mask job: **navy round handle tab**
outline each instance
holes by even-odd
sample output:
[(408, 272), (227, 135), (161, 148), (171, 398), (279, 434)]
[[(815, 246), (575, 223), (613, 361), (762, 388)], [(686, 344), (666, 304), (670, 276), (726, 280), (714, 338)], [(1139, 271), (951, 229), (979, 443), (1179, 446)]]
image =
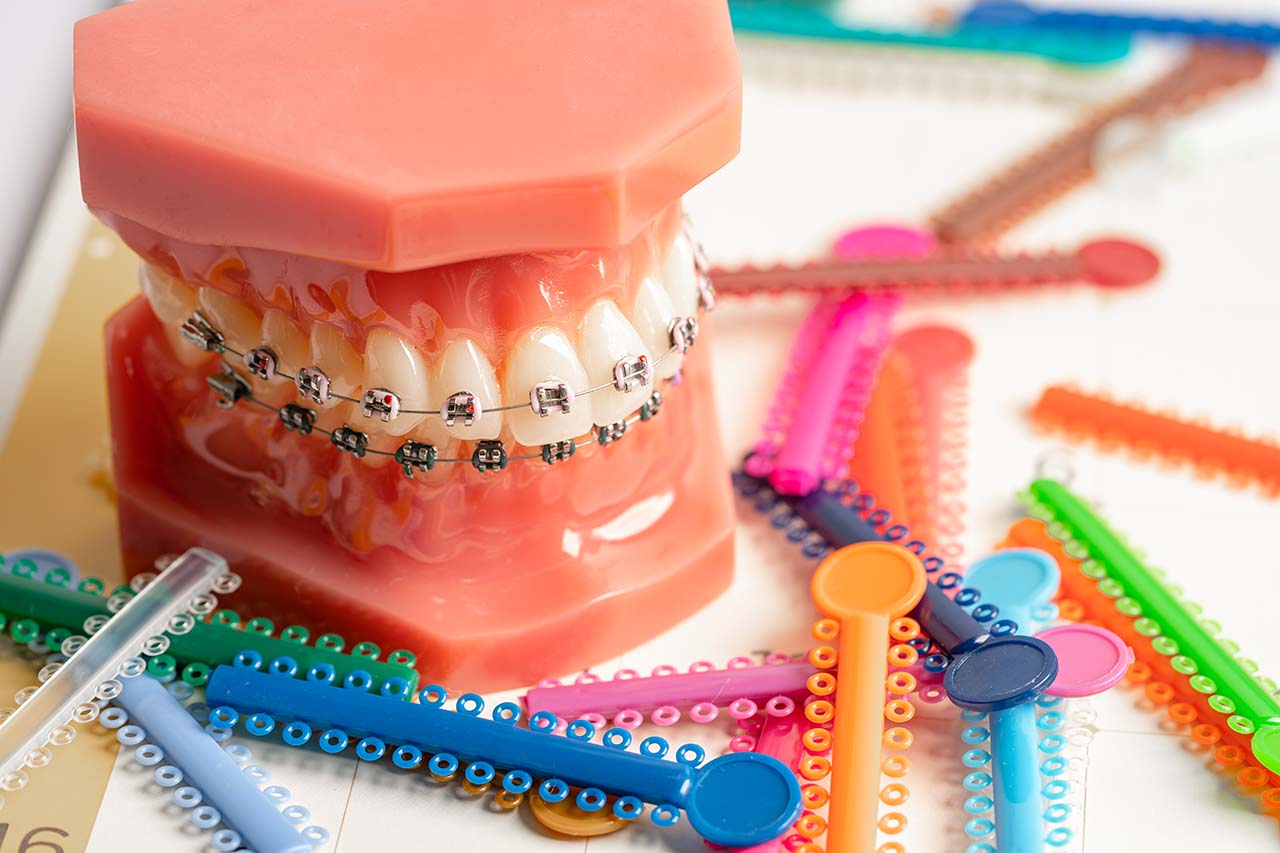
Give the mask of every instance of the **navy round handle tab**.
[(784, 835), (799, 817), (802, 805), (800, 788), (794, 772), (774, 758), (756, 753), (735, 753), (714, 759), (697, 772), (685, 808), (691, 825), (702, 837), (715, 844), (731, 847), (749, 847), (779, 838)]
[(963, 24), (968, 25), (1007, 27), (1025, 27), (1035, 25), (1040, 17), (1036, 10), (1027, 4), (1018, 0), (981, 0), (969, 8), (962, 17)]
[(956, 658), (946, 670), (944, 686), (950, 699), (959, 707), (984, 712), (997, 711), (1034, 701), (1058, 676), (1058, 659), (1049, 644), (1032, 637), (1013, 635), (993, 638), (972, 652)]

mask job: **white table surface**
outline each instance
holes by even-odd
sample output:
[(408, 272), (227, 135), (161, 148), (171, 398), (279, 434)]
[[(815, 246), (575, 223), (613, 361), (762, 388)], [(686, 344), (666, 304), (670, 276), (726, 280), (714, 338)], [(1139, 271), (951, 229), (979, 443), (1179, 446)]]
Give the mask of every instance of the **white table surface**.
[[(955, 324), (975, 338), (966, 543), (970, 557), (982, 554), (1019, 514), (1013, 498), (1051, 444), (1032, 435), (1024, 413), (1046, 384), (1069, 379), (1263, 432), (1280, 433), (1280, 408), (1275, 383), (1280, 284), (1275, 257), (1280, 151), (1271, 151), (1144, 183), (1138, 174), (1078, 191), (1008, 236), (1007, 246), (1071, 246), (1096, 235), (1129, 234), (1158, 246), (1166, 265), (1160, 281), (1140, 292), (1109, 296), (1081, 288), (1041, 295), (934, 304), (906, 311), (900, 326), (928, 320)], [(736, 161), (691, 194), (688, 203), (712, 256), (720, 261), (798, 257), (822, 251), (841, 228), (872, 222), (919, 222), (940, 203), (1073, 119), (1062, 107), (1029, 101), (934, 95), (903, 87), (879, 94), (761, 74), (748, 62), (743, 152)], [(1275, 563), (1269, 535), (1280, 520), (1280, 503), (1178, 473), (1078, 450), (1073, 454), (1078, 491), (1099, 501), (1109, 519), (1162, 566), (1273, 676), (1280, 675), (1280, 646), (1273, 637)], [(496, 815), (410, 773), (253, 741), (258, 760), (336, 837), (326, 849), (349, 853), (403, 849), (488, 851), (593, 850), (697, 851), (704, 849), (686, 828), (660, 832), (645, 821), (622, 834), (585, 843), (554, 841), (530, 832), (527, 815)], [(1093, 701), (1097, 733), (1090, 747), (1083, 826), (1083, 849), (1095, 853), (1156, 849), (1268, 849), (1277, 845), (1276, 826), (1235, 801), (1154, 715), (1136, 710), (1134, 694), (1118, 690)], [(717, 661), (758, 649), (806, 649), (808, 563), (744, 506), (739, 526), (737, 578), (729, 591), (701, 613), (654, 641), (597, 670)], [(751, 443), (805, 302), (788, 299), (740, 303), (723, 300), (717, 311), (717, 395), (728, 463)], [(23, 383), (23, 355), (41, 335), (72, 249), (86, 224), (71, 163), (59, 175), (0, 336), (0, 400), (10, 400)], [(917, 720), (906, 841), (911, 851), (963, 850), (958, 723), (944, 706)], [(89, 847), (91, 853), (133, 851), (144, 837), (152, 850), (199, 851), (207, 843), (122, 754)], [(722, 728), (681, 726), (670, 735), (722, 747)]]

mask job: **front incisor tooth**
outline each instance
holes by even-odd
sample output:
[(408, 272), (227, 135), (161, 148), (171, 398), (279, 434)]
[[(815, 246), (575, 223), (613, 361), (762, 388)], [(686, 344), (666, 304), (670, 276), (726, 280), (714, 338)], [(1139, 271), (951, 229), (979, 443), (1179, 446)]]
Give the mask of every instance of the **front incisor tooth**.
[[(359, 354), (336, 327), (320, 323), (313, 323), (310, 330), (310, 363), (306, 366), (314, 366), (326, 374), (330, 381), (330, 398), (317, 412), (317, 427), (330, 430), (347, 422), (359, 430), (363, 427), (358, 406), (337, 398), (338, 394), (356, 399), (361, 398), (361, 385), (364, 368), (363, 362)], [(310, 408), (317, 404), (304, 399), (301, 404)]]
[(144, 296), (161, 325), (163, 333), (179, 363), (189, 368), (197, 366), (213, 358), (215, 354), (194, 345), (183, 337), (180, 330), (181, 325), (192, 317), (197, 307), (197, 291), (182, 280), (144, 261), (139, 264), (139, 285)]
[(694, 257), (694, 248), (690, 240), (682, 234), (676, 237), (671, 246), (663, 268), (663, 278), (666, 289), (671, 298), (674, 309), (679, 316), (695, 316), (698, 308), (699, 297)]
[(654, 367), (654, 379), (666, 379), (678, 372), (684, 356), (678, 352), (671, 352), (663, 357), (671, 348), (670, 325), (676, 314), (669, 295), (659, 282), (651, 276), (643, 280), (637, 291), (632, 314), (632, 322), (640, 337), (648, 347), (655, 360)]
[[(213, 327), (221, 333), (228, 347), (242, 353), (260, 344), (261, 319), (255, 310), (235, 297), (211, 287), (206, 286), (201, 288), (198, 294), (198, 306)], [(229, 357), (233, 362), (235, 357)]]
[(365, 350), (363, 387), (366, 391), (377, 388), (385, 389), (397, 395), (402, 413), (385, 423), (378, 415), (363, 418), (355, 426), (362, 431), (397, 436), (405, 435), (422, 423), (426, 415), (403, 414), (404, 410), (424, 410), (428, 408), (430, 384), (427, 366), (417, 350), (392, 330), (377, 327), (368, 333)]
[(277, 356), (277, 375), (268, 382), (255, 381), (255, 394), (270, 405), (279, 406), (292, 401), (296, 395), (296, 387), (293, 379), (285, 378), (295, 376), (300, 368), (309, 366), (310, 349), (307, 341), (288, 316), (279, 310), (269, 309), (263, 316), (261, 330), (261, 342)]
[[(442, 419), (434, 417), (428, 417), (405, 438), (418, 442), (432, 445), (436, 448), (439, 459), (459, 458), (462, 451), (462, 441), (446, 432)], [(455, 475), (463, 466), (456, 463), (437, 463), (433, 469), (424, 472), (415, 468), (413, 472), (413, 481), (425, 484), (440, 483)]]
[(196, 290), (184, 281), (144, 261), (139, 264), (139, 282), (141, 290), (157, 318), (165, 325), (180, 325), (191, 317), (196, 308), (197, 297)]
[[(482, 415), (468, 428), (462, 419), (455, 419), (454, 427), (443, 426), (446, 433), (457, 438), (473, 440), (498, 438), (502, 428), (502, 413), (493, 410), (502, 405), (499, 387), (494, 369), (487, 356), (474, 341), (468, 338), (460, 338), (447, 346), (437, 364), (432, 389), (432, 407), (439, 410), (451, 395), (460, 392), (472, 393), (482, 408)], [(437, 417), (430, 417), (430, 419), (445, 422)]]
[[(582, 322), (578, 351), (587, 374), (587, 387), (594, 387), (615, 381), (614, 368), (618, 361), (627, 356), (643, 356), (652, 368), (651, 352), (635, 329), (612, 300), (601, 300), (589, 309)], [(638, 384), (630, 391), (622, 392), (613, 386), (595, 391), (590, 397), (594, 422), (602, 426), (623, 420), (642, 405), (652, 392), (652, 377), (646, 384)]]
[(530, 390), (538, 383), (554, 379), (566, 383), (577, 393), (589, 387), (586, 372), (568, 338), (558, 330), (545, 326), (536, 328), (518, 338), (507, 359), (502, 387), (504, 405), (521, 405), (521, 408), (507, 413), (508, 424), (516, 441), (529, 448), (582, 435), (590, 430), (593, 422), (592, 399), (595, 395), (574, 397), (569, 414), (554, 411), (543, 418), (528, 407)]

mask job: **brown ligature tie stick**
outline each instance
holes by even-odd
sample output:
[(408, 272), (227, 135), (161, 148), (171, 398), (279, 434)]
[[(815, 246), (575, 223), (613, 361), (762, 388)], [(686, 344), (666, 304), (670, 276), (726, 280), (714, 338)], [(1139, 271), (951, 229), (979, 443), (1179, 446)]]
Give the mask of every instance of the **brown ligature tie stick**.
[(1225, 46), (1194, 47), (1184, 59), (1157, 80), (1132, 95), (1097, 110), (1072, 129), (1024, 157), (942, 209), (931, 218), (932, 229), (940, 242), (951, 244), (993, 241), (1040, 209), (1095, 176), (1094, 154), (1104, 130), (1120, 119), (1157, 122), (1198, 109), (1225, 90), (1260, 77), (1268, 60), (1266, 52)]
[(798, 265), (712, 269), (710, 275), (718, 293), (725, 296), (749, 296), (763, 293), (804, 292), (837, 292), (900, 293), (903, 297), (965, 295), (1084, 281), (1103, 288), (1122, 288), (1141, 284), (1153, 279), (1160, 269), (1160, 258), (1147, 246), (1124, 239), (1102, 239), (1089, 242), (1070, 253), (1050, 252), (1031, 254), (998, 253), (976, 247), (946, 247), (922, 258), (880, 259), (825, 259)]

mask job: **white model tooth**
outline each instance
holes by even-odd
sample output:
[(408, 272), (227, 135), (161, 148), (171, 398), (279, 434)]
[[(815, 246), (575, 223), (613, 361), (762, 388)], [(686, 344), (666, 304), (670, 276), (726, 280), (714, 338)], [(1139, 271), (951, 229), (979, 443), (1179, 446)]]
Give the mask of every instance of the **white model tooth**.
[[(361, 398), (361, 386), (364, 367), (361, 357), (338, 328), (314, 321), (310, 330), (310, 359), (307, 366), (319, 368), (330, 380), (330, 397), (317, 414), (317, 426), (324, 429), (331, 429), (349, 422), (355, 429), (361, 429), (359, 407), (333, 395), (341, 395), (357, 399)], [(309, 400), (300, 400), (300, 404), (310, 408), (317, 405)]]
[[(463, 451), (462, 441), (447, 433), (442, 420), (435, 417), (428, 417), (405, 438), (421, 443), (430, 444), (437, 448), (437, 459), (460, 458)], [(438, 463), (431, 469), (425, 472), (414, 467), (412, 480), (416, 483), (431, 484), (444, 482), (466, 466), (455, 463)], [(466, 450), (468, 456), (471, 450)]]
[(623, 420), (642, 405), (652, 393), (652, 360), (649, 349), (635, 329), (612, 300), (600, 300), (589, 309), (582, 322), (578, 351), (587, 373), (587, 388), (615, 382), (615, 367), (620, 359), (630, 356), (644, 356), (650, 375), (648, 383), (637, 382), (631, 391), (620, 391), (615, 386), (597, 390), (590, 395), (594, 423), (602, 426)]
[(295, 381), (281, 374), (293, 377), (300, 368), (310, 366), (310, 349), (307, 341), (288, 316), (279, 310), (271, 309), (263, 315), (260, 338), (262, 344), (273, 352), (277, 359), (277, 375), (267, 382), (256, 381), (254, 393), (270, 405), (279, 406), (292, 401), (296, 395)]
[(214, 358), (215, 354), (194, 345), (181, 334), (180, 326), (164, 324), (161, 328), (173, 354), (180, 364), (188, 368), (193, 368), (205, 363)]
[[(261, 320), (257, 312), (237, 298), (209, 286), (200, 288), (197, 299), (199, 308), (210, 323), (222, 336), (227, 346), (241, 353), (260, 345)], [(234, 361), (233, 355), (229, 360)]]
[(563, 382), (577, 393), (589, 387), (585, 369), (568, 339), (556, 329), (544, 326), (536, 328), (518, 338), (507, 359), (502, 386), (503, 405), (521, 405), (523, 408), (507, 412), (507, 422), (516, 441), (532, 449), (544, 444), (580, 436), (588, 432), (593, 424), (592, 395), (575, 397), (567, 414), (556, 410), (542, 417), (528, 407), (530, 390), (538, 383), (549, 381)]
[[(417, 350), (392, 330), (377, 327), (369, 332), (366, 339), (363, 386), (366, 392), (375, 389), (384, 389), (398, 396), (400, 410), (424, 410), (428, 409), (430, 384), (427, 366)], [(384, 422), (380, 416), (362, 417), (356, 428), (369, 433), (404, 436), (421, 423), (427, 415), (402, 413)]]
[(195, 367), (213, 358), (215, 354), (194, 345), (181, 334), (180, 328), (194, 313), (197, 308), (197, 291), (183, 280), (143, 261), (139, 266), (139, 282), (141, 290), (161, 325), (163, 333), (179, 363), (188, 368)]
[(632, 312), (632, 322), (640, 337), (648, 347), (654, 359), (654, 375), (656, 379), (667, 379), (680, 369), (684, 355), (676, 351), (661, 357), (671, 349), (670, 325), (676, 314), (670, 296), (654, 277), (647, 277), (641, 283), (637, 291)]
[[(481, 415), (469, 428), (461, 418), (456, 418), (452, 427), (445, 426), (444, 430), (451, 436), (472, 440), (497, 438), (502, 429), (502, 413), (493, 410), (502, 405), (495, 370), (482, 349), (470, 338), (461, 338), (448, 344), (437, 364), (432, 389), (432, 408), (440, 409), (451, 395), (461, 392), (473, 394), (480, 407)], [(444, 422), (441, 418), (432, 416), (427, 419)]]
[(171, 275), (147, 262), (141, 262), (139, 268), (139, 282), (142, 292), (152, 308), (153, 312), (162, 323), (168, 325), (180, 325), (192, 316), (196, 308), (197, 295), (196, 290), (181, 279)]
[(694, 262), (694, 249), (690, 239), (681, 233), (674, 239), (663, 268), (663, 278), (666, 289), (671, 298), (674, 309), (679, 316), (696, 316), (699, 300), (696, 272)]

